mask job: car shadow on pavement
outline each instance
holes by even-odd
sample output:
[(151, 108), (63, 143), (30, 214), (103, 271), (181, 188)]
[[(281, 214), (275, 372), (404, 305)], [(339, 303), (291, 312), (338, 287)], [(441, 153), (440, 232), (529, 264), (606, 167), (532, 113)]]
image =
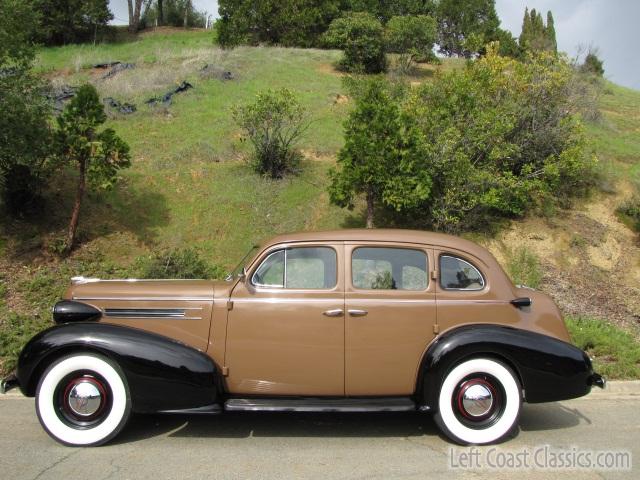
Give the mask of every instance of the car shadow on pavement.
[[(112, 443), (116, 444), (136, 442), (161, 436), (184, 438), (238, 438), (261, 437), (352, 437), (399, 437), (438, 436), (442, 437), (430, 414), (414, 412), (406, 413), (341, 413), (329, 412), (325, 413), (269, 412), (227, 412), (221, 415), (209, 416), (163, 415), (134, 415), (125, 429)], [(582, 422), (591, 423), (589, 419), (577, 410), (568, 408), (558, 403), (533, 405), (524, 404), (520, 422), (521, 431), (542, 431), (560, 429), (575, 426)]]
[(540, 404), (524, 404), (519, 423), (521, 431), (544, 431), (569, 428), (580, 424), (581, 423), (592, 424), (591, 420), (576, 408), (569, 408), (559, 403), (544, 403)]

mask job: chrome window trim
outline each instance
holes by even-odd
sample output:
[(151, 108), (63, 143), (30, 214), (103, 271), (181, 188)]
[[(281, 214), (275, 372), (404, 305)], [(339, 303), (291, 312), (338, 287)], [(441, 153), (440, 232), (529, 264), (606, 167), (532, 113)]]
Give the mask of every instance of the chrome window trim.
[[(438, 267), (438, 273), (439, 279), (438, 283), (443, 290), (451, 291), (474, 292), (480, 291), (485, 289), (487, 285), (486, 282), (485, 277), (480, 270), (474, 264), (467, 260), (459, 256), (452, 254), (442, 254), (439, 256)], [(445, 287), (442, 283), (442, 275), (441, 260), (446, 257), (451, 258), (462, 261), (468, 265), (476, 271), (480, 277), (482, 281), (482, 286), (479, 288), (457, 288)]]

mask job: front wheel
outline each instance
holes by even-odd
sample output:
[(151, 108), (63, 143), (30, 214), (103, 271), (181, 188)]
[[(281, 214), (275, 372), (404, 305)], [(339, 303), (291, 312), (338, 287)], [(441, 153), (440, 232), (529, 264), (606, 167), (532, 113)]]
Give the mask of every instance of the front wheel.
[(436, 422), (444, 434), (457, 443), (481, 445), (497, 442), (516, 429), (521, 408), (522, 400), (519, 381), (513, 371), (501, 362), (487, 358), (475, 358), (459, 364), (447, 374), (442, 384), (438, 400), (438, 410), (434, 417)]
[(49, 366), (40, 379), (36, 393), (36, 411), (41, 424), (47, 433), (60, 443), (71, 446), (97, 446), (109, 441), (125, 426), (131, 411), (131, 401), (125, 377), (116, 363), (102, 356), (86, 353), (70, 355), (59, 359)]

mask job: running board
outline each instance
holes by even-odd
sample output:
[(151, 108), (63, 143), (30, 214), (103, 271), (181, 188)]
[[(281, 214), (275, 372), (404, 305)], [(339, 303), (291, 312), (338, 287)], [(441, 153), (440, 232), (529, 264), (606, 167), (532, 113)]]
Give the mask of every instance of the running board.
[(347, 398), (333, 399), (311, 398), (233, 398), (226, 401), (224, 405), (226, 411), (263, 411), (276, 412), (283, 411), (306, 412), (395, 412), (416, 411), (416, 405), (410, 398), (402, 397), (389, 397), (387, 398)]

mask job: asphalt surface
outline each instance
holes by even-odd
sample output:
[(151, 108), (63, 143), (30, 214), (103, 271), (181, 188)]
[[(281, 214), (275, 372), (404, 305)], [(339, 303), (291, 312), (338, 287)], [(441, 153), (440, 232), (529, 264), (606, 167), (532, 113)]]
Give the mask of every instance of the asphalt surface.
[[(134, 416), (125, 430), (111, 444), (96, 448), (70, 448), (56, 444), (41, 428), (35, 414), (34, 401), (15, 394), (0, 396), (0, 478), (7, 479), (228, 479), (348, 478), (352, 479), (429, 478), (553, 479), (557, 478), (586, 479), (640, 478), (640, 396), (626, 393), (598, 393), (585, 398), (566, 402), (524, 406), (518, 436), (496, 447), (468, 448), (456, 447), (440, 436), (429, 414), (415, 413), (337, 414), (253, 413), (229, 413), (214, 417), (156, 416)], [(632, 470), (618, 471), (584, 468), (571, 470), (526, 468), (515, 471), (510, 469), (461, 469), (464, 454), (480, 456), (485, 467), (520, 452), (538, 452), (545, 444), (555, 451), (620, 450), (632, 453)]]

